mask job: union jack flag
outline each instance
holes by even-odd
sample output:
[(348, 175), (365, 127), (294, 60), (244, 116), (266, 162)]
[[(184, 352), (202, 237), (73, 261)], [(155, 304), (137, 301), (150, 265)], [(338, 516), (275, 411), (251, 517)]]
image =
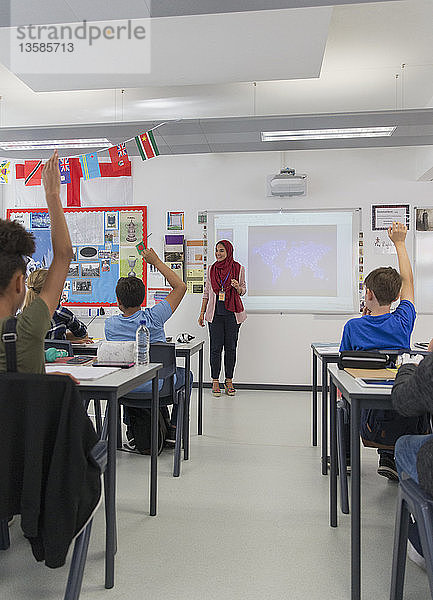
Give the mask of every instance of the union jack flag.
[(128, 151), (127, 153), (126, 143), (122, 143), (115, 146), (109, 148), (108, 150), (112, 164), (113, 172), (120, 170), (126, 166), (129, 162)]
[(128, 153), (126, 147), (126, 143), (122, 143), (118, 145), (117, 146), (118, 157), (124, 156), (128, 156)]
[(70, 171), (69, 158), (60, 158), (59, 161), (59, 165), (61, 180), (61, 184), (67, 184), (71, 182), (71, 175)]

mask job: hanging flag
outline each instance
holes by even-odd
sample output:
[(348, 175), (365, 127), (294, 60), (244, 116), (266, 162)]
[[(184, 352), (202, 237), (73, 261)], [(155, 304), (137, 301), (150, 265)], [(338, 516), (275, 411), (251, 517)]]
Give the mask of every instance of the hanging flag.
[(42, 160), (26, 160), (24, 163), (24, 172), (25, 186), (41, 185), (42, 171)]
[[(132, 174), (131, 161), (119, 171), (114, 170), (111, 162), (99, 162), (101, 177), (93, 180), (91, 186), (84, 181), (79, 158), (69, 157), (69, 163), (71, 182), (61, 187), (61, 197), (67, 207), (92, 206), (115, 206), (132, 204)], [(13, 192), (17, 206), (39, 207), (44, 205), (45, 200), (44, 191), (41, 186), (24, 187), (24, 163), (16, 164), (16, 178), (11, 178), (11, 183), (15, 188)]]
[(159, 155), (159, 153), (154, 137), (152, 130), (135, 137), (135, 141), (137, 145), (140, 155), (143, 160), (149, 159)]
[(0, 184), (7, 184), (8, 182), (8, 177), (10, 173), (10, 161), (3, 160), (5, 161), (0, 162)]
[(70, 171), (69, 158), (60, 158), (59, 161), (60, 179), (60, 183), (63, 184), (67, 184), (71, 182), (71, 175)]
[(108, 149), (111, 160), (113, 171), (117, 171), (125, 167), (129, 161), (128, 152), (127, 153), (126, 143), (122, 143)]
[(84, 180), (87, 180), (97, 178), (101, 176), (98, 160), (96, 153), (89, 153), (89, 154), (80, 155), (79, 159), (81, 167)]

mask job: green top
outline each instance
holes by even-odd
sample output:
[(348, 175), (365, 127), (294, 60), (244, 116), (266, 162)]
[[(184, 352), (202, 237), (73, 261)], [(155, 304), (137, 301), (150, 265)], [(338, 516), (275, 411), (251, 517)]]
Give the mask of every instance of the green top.
[[(17, 316), (17, 340), (16, 344), (17, 360), (17, 371), (23, 373), (45, 373), (45, 369), (44, 340), (47, 332), (50, 328), (51, 319), (47, 305), (39, 296), (32, 303)], [(0, 372), (6, 372), (6, 359), (4, 343), (0, 337)], [(0, 331), (2, 331), (7, 318), (0, 319)]]

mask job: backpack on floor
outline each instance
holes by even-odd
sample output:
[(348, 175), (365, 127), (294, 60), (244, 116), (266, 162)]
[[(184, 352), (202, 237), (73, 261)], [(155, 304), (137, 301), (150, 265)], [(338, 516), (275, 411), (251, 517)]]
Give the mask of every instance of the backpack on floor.
[[(128, 407), (128, 413), (130, 421), (129, 427), (132, 431), (137, 450), (142, 454), (149, 455), (151, 446), (151, 410), (146, 408), (140, 408)], [(167, 426), (163, 415), (159, 409), (158, 442), (158, 455), (162, 452), (167, 434)]]
[(404, 435), (424, 435), (430, 433), (430, 427), (428, 419), (426, 415), (410, 417), (403, 416), (392, 410), (370, 409), (365, 409), (361, 411), (361, 420), (360, 433), (364, 446), (371, 447), (389, 449), (393, 449), (398, 438)]

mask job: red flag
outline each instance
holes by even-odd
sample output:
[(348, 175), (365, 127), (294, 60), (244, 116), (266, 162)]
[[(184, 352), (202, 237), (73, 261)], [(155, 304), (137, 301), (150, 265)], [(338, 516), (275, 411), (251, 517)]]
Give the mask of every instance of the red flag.
[[(66, 185), (67, 189), (67, 207), (77, 207), (81, 206), (80, 187), (80, 182), (83, 178), (79, 158), (71, 157), (69, 161), (71, 177), (71, 182)], [(131, 161), (128, 161), (126, 165), (117, 171), (114, 170), (112, 163), (99, 163), (102, 181), (105, 178), (114, 178), (131, 177)], [(15, 164), (16, 170), (16, 180), (24, 179), (24, 164)]]
[(26, 160), (24, 164), (24, 177), (26, 186), (41, 185), (42, 171), (42, 160)]
[(126, 143), (122, 143), (108, 149), (110, 157), (113, 170), (115, 172), (122, 169), (130, 162), (129, 160), (128, 153), (126, 147)]

